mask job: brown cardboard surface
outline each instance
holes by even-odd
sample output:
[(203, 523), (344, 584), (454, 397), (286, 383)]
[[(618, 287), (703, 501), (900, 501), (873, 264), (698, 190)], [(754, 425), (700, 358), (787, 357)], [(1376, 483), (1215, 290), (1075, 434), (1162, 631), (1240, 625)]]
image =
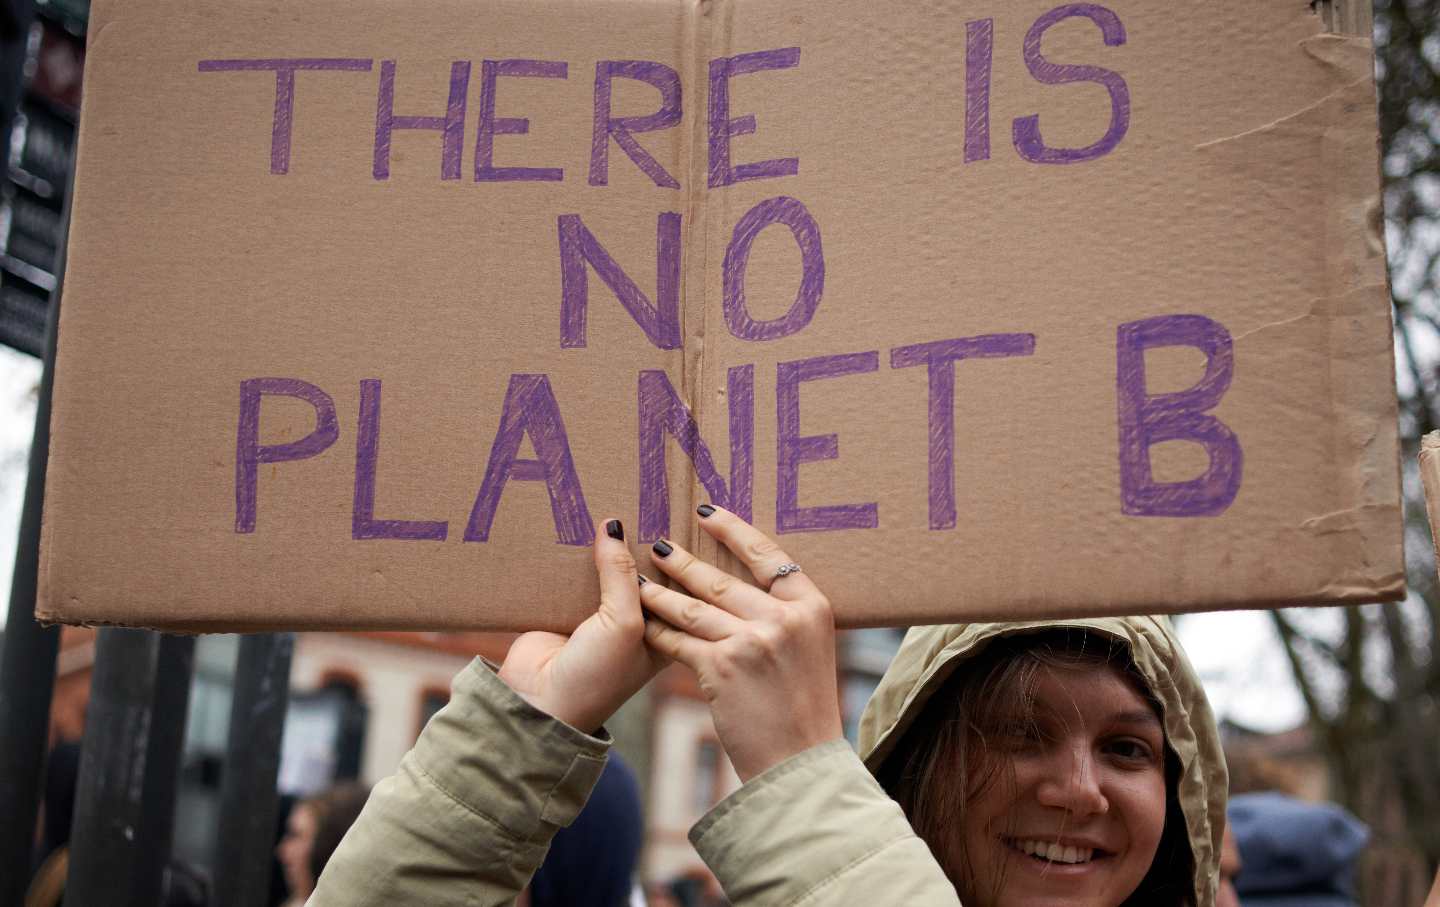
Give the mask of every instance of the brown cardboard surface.
[[(1327, 34), (1306, 3), (889, 2), (446, 0), (267, 3), (96, 0), (92, 14), (42, 545), (41, 619), (210, 630), (275, 628), (568, 628), (594, 606), (587, 519), (620, 516), (636, 544), (665, 533), (735, 567), (697, 532), (692, 506), (707, 498), (750, 513), (828, 592), (844, 625), (1373, 601), (1400, 597), (1403, 583), (1391, 329), (1377, 211), (1376, 127), (1369, 41)], [(623, 138), (596, 132), (597, 65), (615, 63), (609, 109)], [(699, 437), (702, 477), (681, 448)], [(582, 274), (589, 294), (583, 318), (573, 303)], [(395, 119), (383, 138), (388, 83)], [(333, 402), (333, 432), (316, 419)]]

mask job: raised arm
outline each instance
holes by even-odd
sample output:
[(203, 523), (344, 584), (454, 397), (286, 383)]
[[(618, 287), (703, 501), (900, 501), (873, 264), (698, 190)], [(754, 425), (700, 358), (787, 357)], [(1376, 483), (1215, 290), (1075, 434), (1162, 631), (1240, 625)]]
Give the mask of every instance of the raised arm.
[(737, 907), (799, 905), (825, 907), (860, 904), (904, 904), (910, 907), (959, 907), (958, 895), (922, 840), (915, 835), (899, 806), (882, 791), (843, 738), (837, 687), (834, 619), (828, 599), (803, 572), (795, 572), (789, 558), (773, 540), (729, 512), (708, 506), (701, 509), (701, 526), (741, 560), (760, 584), (741, 582), (669, 542), (656, 543), (652, 556), (654, 566), (679, 582), (685, 593), (648, 583), (640, 591), (645, 609), (661, 620), (647, 623), (646, 638), (652, 647), (693, 669), (710, 704), (718, 734), (744, 785), (691, 830), (691, 839)]
[(396, 774), (377, 785), (361, 815), (331, 859), (309, 902), (310, 907), (359, 907), (404, 904), (481, 906), (511, 904), (543, 860), (554, 832), (574, 821), (603, 768), (609, 743), (600, 725), (654, 674), (664, 660), (646, 647), (634, 561), (625, 545), (619, 521), (602, 522), (594, 549), (601, 588), (600, 607), (569, 636), (529, 632), (516, 640), (498, 674), (477, 660), (455, 678), (451, 701), (430, 722)]

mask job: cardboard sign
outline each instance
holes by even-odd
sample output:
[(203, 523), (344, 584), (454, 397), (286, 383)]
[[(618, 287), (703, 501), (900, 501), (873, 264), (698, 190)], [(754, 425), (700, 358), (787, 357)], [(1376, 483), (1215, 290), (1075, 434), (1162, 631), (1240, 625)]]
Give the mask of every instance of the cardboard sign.
[(1328, 34), (1305, 2), (922, 2), (730, 0), (673, 3), (319, 0), (281, 8), (253, 1), (105, 0), (94, 5), (55, 396), (40, 618), (184, 628), (567, 628), (594, 609), (593, 521), (621, 517), (635, 546), (667, 536), (740, 570), (697, 530), (692, 508), (707, 499), (746, 516), (775, 537), (830, 595), (845, 626), (1396, 599), (1403, 587), (1391, 330), (1378, 221), (1375, 106), (1369, 42)]

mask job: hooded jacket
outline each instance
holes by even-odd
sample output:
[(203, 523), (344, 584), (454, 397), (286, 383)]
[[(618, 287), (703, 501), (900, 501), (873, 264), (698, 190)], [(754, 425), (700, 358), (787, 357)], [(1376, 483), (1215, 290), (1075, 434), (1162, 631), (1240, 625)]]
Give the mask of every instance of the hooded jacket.
[[(309, 907), (362, 907), (366, 905), (499, 905), (510, 904), (543, 858), (553, 835), (575, 818), (599, 775), (609, 741), (581, 733), (529, 707), (478, 660), (456, 678), (450, 703), (436, 715), (395, 775), (380, 783), (319, 882)], [(847, 742), (838, 739), (806, 750), (751, 779), (699, 821), (689, 837), (736, 907), (886, 907), (960, 907), (959, 897), (930, 851)], [(1085, 628), (1123, 640), (1162, 709), (1167, 741), (1181, 761), (1180, 794), (1196, 866), (1195, 883), (1198, 907), (1213, 907), (1225, 805), (1226, 774), (1214, 722), (1200, 685), (1166, 622), (1151, 618), (923, 627), (911, 631), (867, 708), (861, 725), (861, 750), (869, 764), (878, 766), (944, 679), (991, 640), (1004, 635), (1063, 627)]]
[(876, 774), (933, 695), (953, 673), (998, 638), (1072, 627), (1102, 634), (1124, 643), (1151, 693), (1161, 706), (1166, 742), (1181, 764), (1178, 791), (1194, 862), (1194, 895), (1198, 907), (1212, 907), (1216, 894), (1221, 841), (1224, 829), (1228, 775), (1216, 723), (1200, 682), (1166, 617), (1138, 617), (925, 626), (911, 629), (864, 711), (859, 728), (859, 747), (866, 766)]

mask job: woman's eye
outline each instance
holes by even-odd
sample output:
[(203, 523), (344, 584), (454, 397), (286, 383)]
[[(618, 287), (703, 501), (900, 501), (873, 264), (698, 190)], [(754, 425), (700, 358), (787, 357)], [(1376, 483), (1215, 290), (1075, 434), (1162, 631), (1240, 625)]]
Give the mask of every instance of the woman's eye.
[(1134, 738), (1121, 738), (1109, 742), (1106, 747), (1110, 753), (1126, 761), (1148, 763), (1154, 761), (1154, 750), (1148, 742)]

